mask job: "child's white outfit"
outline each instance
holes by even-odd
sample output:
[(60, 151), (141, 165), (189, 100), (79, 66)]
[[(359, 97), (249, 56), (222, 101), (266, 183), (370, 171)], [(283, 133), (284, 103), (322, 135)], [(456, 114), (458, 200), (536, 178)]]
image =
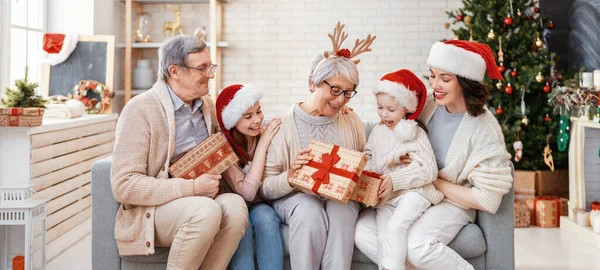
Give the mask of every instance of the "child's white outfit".
[[(378, 260), (380, 268), (395, 269), (404, 269), (407, 251), (407, 232), (409, 228), (430, 205), (439, 203), (445, 196), (435, 188), (431, 182), (437, 178), (438, 171), (434, 154), (425, 131), (417, 125), (416, 121), (410, 120), (401, 120), (394, 131), (382, 124), (375, 127), (370, 136), (364, 150), (369, 157), (369, 161), (364, 169), (381, 174), (387, 174), (392, 178), (393, 193), (390, 198), (384, 198), (376, 208), (377, 213), (378, 243)], [(412, 161), (408, 164), (400, 164), (400, 156), (408, 155)]]

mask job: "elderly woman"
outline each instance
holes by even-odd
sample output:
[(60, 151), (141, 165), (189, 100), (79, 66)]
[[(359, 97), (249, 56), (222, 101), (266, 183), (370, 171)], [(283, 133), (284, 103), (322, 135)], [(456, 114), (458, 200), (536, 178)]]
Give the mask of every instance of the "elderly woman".
[(216, 65), (212, 64), (206, 44), (200, 39), (181, 35), (166, 41), (159, 50), (159, 78), (152, 88), (128, 102), (124, 108), (117, 124), (111, 176), (112, 190), (115, 198), (121, 205), (118, 211), (115, 224), (115, 235), (120, 256), (154, 254), (156, 247), (170, 247), (167, 269), (225, 269), (245, 232), (248, 220), (248, 213), (245, 201), (237, 194), (225, 194), (216, 196), (221, 176), (205, 174), (191, 180), (169, 177), (168, 167), (185, 153), (219, 130), (215, 115), (215, 106), (208, 95), (208, 81), (213, 78)]
[[(288, 183), (290, 176), (302, 165), (307, 163), (309, 150), (305, 149), (313, 139), (361, 151), (366, 141), (363, 126), (359, 117), (353, 112), (346, 114), (340, 113), (343, 108), (357, 92), (356, 88), (359, 83), (359, 77), (356, 64), (351, 60), (352, 55), (339, 53), (338, 48), (334, 48), (334, 56), (327, 53), (318, 56), (311, 65), (309, 77), (310, 96), (307, 101), (295, 104), (280, 115), (281, 123), (280, 130), (273, 140), (268, 152), (261, 194), (266, 199), (275, 200), (273, 206), (284, 224), (289, 225), (289, 250), (292, 269), (350, 269), (354, 245), (354, 225), (361, 207), (355, 201), (344, 204), (312, 195), (296, 192)], [(338, 23), (337, 31), (341, 30)]]
[[(431, 207), (410, 227), (407, 238), (408, 248), (407, 260), (417, 269), (474, 269), (469, 263), (447, 246), (464, 226), (475, 220), (477, 210), (495, 213), (500, 205), (503, 195), (509, 191), (512, 185), (510, 157), (506, 150), (503, 134), (496, 119), (485, 106), (489, 95), (486, 88), (482, 84), (486, 72), (491, 79), (501, 80), (502, 77), (497, 68), (492, 51), (487, 45), (469, 41), (451, 40), (444, 43), (437, 43), (432, 46), (427, 62), (430, 67), (430, 76), (429, 83), (434, 92), (428, 99), (420, 117), (429, 130), (428, 134), (436, 159), (439, 170), (437, 179), (432, 183), (446, 197), (441, 203)], [(373, 260), (377, 260), (377, 232), (375, 212), (371, 210), (362, 212), (356, 226), (356, 245), (363, 253)], [(397, 269), (405, 269), (403, 265)]]

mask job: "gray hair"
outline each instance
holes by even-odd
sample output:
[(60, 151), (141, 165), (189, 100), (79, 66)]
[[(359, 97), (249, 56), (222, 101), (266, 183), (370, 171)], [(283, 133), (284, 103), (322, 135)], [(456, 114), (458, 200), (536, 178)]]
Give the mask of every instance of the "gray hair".
[(319, 54), (312, 63), (309, 74), (310, 79), (312, 83), (316, 86), (318, 86), (326, 80), (336, 76), (341, 76), (354, 85), (358, 86), (359, 82), (359, 75), (358, 70), (356, 64), (347, 58), (341, 57), (335, 57), (324, 59), (324, 55)]
[(166, 81), (170, 76), (168, 68), (172, 65), (184, 65), (188, 55), (189, 54), (203, 51), (206, 47), (206, 43), (202, 40), (196, 37), (187, 35), (179, 35), (165, 41), (158, 50), (158, 62), (159, 60), (158, 75), (159, 78)]

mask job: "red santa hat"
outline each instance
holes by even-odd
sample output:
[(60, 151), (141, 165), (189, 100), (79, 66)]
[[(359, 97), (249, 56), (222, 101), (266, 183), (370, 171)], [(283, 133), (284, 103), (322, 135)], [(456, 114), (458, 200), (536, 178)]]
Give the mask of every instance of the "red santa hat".
[(262, 92), (256, 87), (250, 84), (243, 85), (239, 84), (234, 84), (223, 89), (220, 93), (216, 101), (216, 107), (217, 119), (220, 127), (233, 149), (244, 162), (248, 162), (248, 157), (245, 155), (240, 146), (235, 143), (231, 134), (231, 129), (234, 128), (245, 112), (257, 103), (262, 97)]
[(49, 64), (53, 66), (61, 63), (65, 61), (75, 49), (78, 41), (78, 36), (71, 34), (44, 34), (43, 42), (43, 46), (41, 54), (41, 63)]
[(486, 44), (471, 41), (457, 40), (447, 40), (449, 41), (435, 43), (431, 48), (427, 63), (429, 66), (441, 69), (471, 80), (482, 82), (487, 71), (488, 76), (492, 79), (503, 80), (502, 76), (499, 71), (491, 48)]
[(395, 128), (398, 138), (402, 140), (412, 140), (416, 134), (417, 123), (415, 121), (423, 110), (426, 101), (427, 89), (423, 82), (412, 72), (406, 69), (403, 69), (384, 75), (378, 83), (372, 92), (376, 95), (381, 93), (389, 95), (396, 99), (397, 102), (406, 109), (407, 113), (406, 119), (399, 122)]

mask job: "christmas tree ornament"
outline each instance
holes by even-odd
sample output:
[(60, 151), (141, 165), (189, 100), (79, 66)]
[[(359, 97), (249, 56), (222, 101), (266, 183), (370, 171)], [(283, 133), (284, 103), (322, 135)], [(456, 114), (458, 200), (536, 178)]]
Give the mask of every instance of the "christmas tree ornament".
[(549, 82), (546, 82), (546, 85), (543, 87), (543, 91), (546, 93), (550, 93), (552, 89)]
[(470, 25), (472, 21), (472, 17), (470, 16), (466, 16), (464, 19), (465, 26), (466, 24), (467, 26)]
[(497, 89), (500, 90), (502, 89), (503, 83), (500, 81), (499, 80), (496, 84)]
[(544, 162), (550, 169), (553, 173), (555, 168), (554, 166), (554, 163), (552, 153), (552, 151), (549, 144), (549, 136), (547, 136), (547, 143), (545, 147), (543, 152)]
[(504, 24), (508, 26), (512, 25), (513, 21), (512, 16), (511, 18), (510, 13), (504, 20)]
[(505, 93), (511, 95), (513, 92), (513, 88), (509, 82), (505, 88)]
[(456, 20), (459, 21), (463, 21), (463, 16), (460, 14), (459, 13), (456, 17)]
[(514, 77), (518, 76), (518, 71), (517, 73), (516, 69), (513, 69), (511, 72), (511, 76)]
[(522, 13), (520, 9), (517, 9), (517, 14), (519, 17), (522, 16)]
[(490, 29), (490, 31), (487, 36), (488, 39), (491, 40), (495, 39), (496, 36), (493, 30), (494, 29)]
[(555, 28), (555, 24), (551, 21), (549, 21), (548, 25), (549, 29), (554, 29)]
[(500, 62), (500, 66), (499, 64), (498, 69), (500, 73), (504, 73), (506, 70), (506, 69), (502, 62)]
[(522, 91), (521, 100), (521, 110), (523, 117), (521, 121), (523, 125), (528, 126), (529, 122), (529, 120), (526, 115), (526, 111), (525, 96), (525, 92), (526, 92), (524, 87), (521, 87), (521, 93)]
[(544, 119), (546, 121), (544, 122), (549, 122), (551, 119), (547, 113)]
[(528, 126), (529, 122), (529, 118), (528, 120), (527, 116), (524, 116), (521, 121), (523, 125)]
[(503, 109), (500, 107), (499, 106), (496, 110), (496, 114), (498, 115), (502, 115), (503, 113)]
[(536, 39), (535, 44), (538, 48), (542, 48), (544, 46), (544, 42), (539, 38), (539, 35)]
[(559, 133), (557, 137), (558, 141), (558, 150), (563, 153), (566, 149), (568, 145), (569, 135), (569, 119), (568, 117), (564, 115), (560, 115), (559, 126)]
[(450, 23), (446, 22), (445, 24), (444, 22), (444, 27), (445, 29), (449, 29), (450, 27)]
[(473, 33), (472, 28), (469, 28), (470, 36), (469, 41), (474, 41), (473, 37)]
[[(498, 61), (499, 61), (502, 66), (503, 64), (501, 63), (505, 60), (503, 58), (504, 54), (502, 48), (502, 36), (499, 36), (498, 41), (499, 39), (499, 44)], [(500, 71), (503, 72), (505, 71)]]
[(535, 76), (535, 80), (539, 83), (542, 83), (544, 81), (544, 77), (541, 72), (537, 72), (539, 73)]
[(514, 158), (515, 162), (520, 162), (521, 158), (522, 160), (523, 150), (523, 144), (520, 139), (520, 132), (517, 132), (517, 140), (513, 143), (513, 147), (515, 151), (515, 155)]
[(557, 80), (562, 80), (562, 74), (558, 73), (556, 76)]
[(534, 10), (535, 13), (539, 13), (540, 11), (541, 10), (537, 7), (535, 7)]

